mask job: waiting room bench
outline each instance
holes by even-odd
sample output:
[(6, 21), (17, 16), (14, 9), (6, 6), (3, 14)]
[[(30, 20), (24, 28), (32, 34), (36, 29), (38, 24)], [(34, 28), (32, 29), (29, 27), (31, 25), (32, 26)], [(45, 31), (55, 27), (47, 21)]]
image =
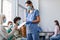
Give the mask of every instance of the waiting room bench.
[[(50, 36), (52, 36), (54, 33), (55, 32), (40, 32), (39, 34), (40, 40), (49, 40)], [(51, 33), (52, 35), (50, 35)]]

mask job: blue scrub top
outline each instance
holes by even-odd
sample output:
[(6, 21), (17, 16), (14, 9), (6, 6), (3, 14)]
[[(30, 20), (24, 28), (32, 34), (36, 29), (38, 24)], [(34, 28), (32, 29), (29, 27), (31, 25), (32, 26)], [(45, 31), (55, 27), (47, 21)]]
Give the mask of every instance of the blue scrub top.
[[(26, 24), (26, 29), (27, 33), (37, 33), (38, 29), (38, 23), (28, 23), (30, 24)], [(35, 10), (31, 13), (26, 13), (26, 21), (30, 21), (33, 22), (31, 21), (36, 20), (36, 17), (39, 16), (39, 11), (34, 9)]]

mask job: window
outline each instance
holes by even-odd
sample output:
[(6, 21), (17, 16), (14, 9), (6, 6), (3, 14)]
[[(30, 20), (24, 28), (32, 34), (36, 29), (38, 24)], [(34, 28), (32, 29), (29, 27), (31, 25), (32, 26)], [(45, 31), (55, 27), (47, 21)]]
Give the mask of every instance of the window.
[[(13, 20), (17, 16), (21, 17), (22, 19), (25, 18), (25, 14), (24, 14), (25, 13), (25, 6), (24, 5), (25, 5), (25, 1), (22, 1), (22, 0), (13, 0), (11, 1), (11, 0), (3, 0), (3, 13), (6, 16), (7, 22), (6, 22), (7, 23), (8, 21)], [(23, 2), (23, 3), (20, 3)], [(21, 5), (20, 4), (21, 4)], [(12, 14), (13, 13), (13, 14)], [(24, 14), (24, 15), (23, 14)], [(22, 15), (23, 15), (23, 16)]]
[(24, 20), (26, 14), (25, 10), (27, 9), (24, 9), (24, 7), (19, 6), (18, 14), (19, 13), (18, 15), (21, 17), (21, 20)]
[(12, 3), (6, 0), (4, 0), (3, 3), (3, 14), (6, 16), (7, 22), (11, 20), (12, 16), (11, 17), (12, 14), (12, 10), (11, 12), (12, 8)]
[(26, 11), (25, 4), (26, 0), (19, 0), (18, 7), (18, 14), (21, 18), (21, 20), (24, 20), (26, 17)]

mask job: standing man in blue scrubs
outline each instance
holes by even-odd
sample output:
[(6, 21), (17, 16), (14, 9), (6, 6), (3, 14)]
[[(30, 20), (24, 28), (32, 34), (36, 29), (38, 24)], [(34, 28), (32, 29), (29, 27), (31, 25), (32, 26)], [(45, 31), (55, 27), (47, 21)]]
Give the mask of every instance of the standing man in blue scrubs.
[(27, 9), (26, 16), (26, 28), (27, 36), (27, 40), (39, 40), (39, 36), (38, 29), (38, 24), (40, 21), (39, 11), (35, 9), (34, 9), (33, 5), (31, 1), (27, 1), (26, 4)]

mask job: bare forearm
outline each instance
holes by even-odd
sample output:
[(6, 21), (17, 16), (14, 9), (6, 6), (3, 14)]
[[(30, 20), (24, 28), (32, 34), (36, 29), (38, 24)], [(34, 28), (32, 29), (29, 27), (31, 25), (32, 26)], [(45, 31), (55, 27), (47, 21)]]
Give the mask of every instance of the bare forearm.
[(35, 23), (39, 23), (41, 21), (37, 20), (33, 20), (32, 22)]
[(34, 23), (39, 23), (40, 22), (40, 18), (41, 17), (37, 16), (37, 19), (32, 21)]

